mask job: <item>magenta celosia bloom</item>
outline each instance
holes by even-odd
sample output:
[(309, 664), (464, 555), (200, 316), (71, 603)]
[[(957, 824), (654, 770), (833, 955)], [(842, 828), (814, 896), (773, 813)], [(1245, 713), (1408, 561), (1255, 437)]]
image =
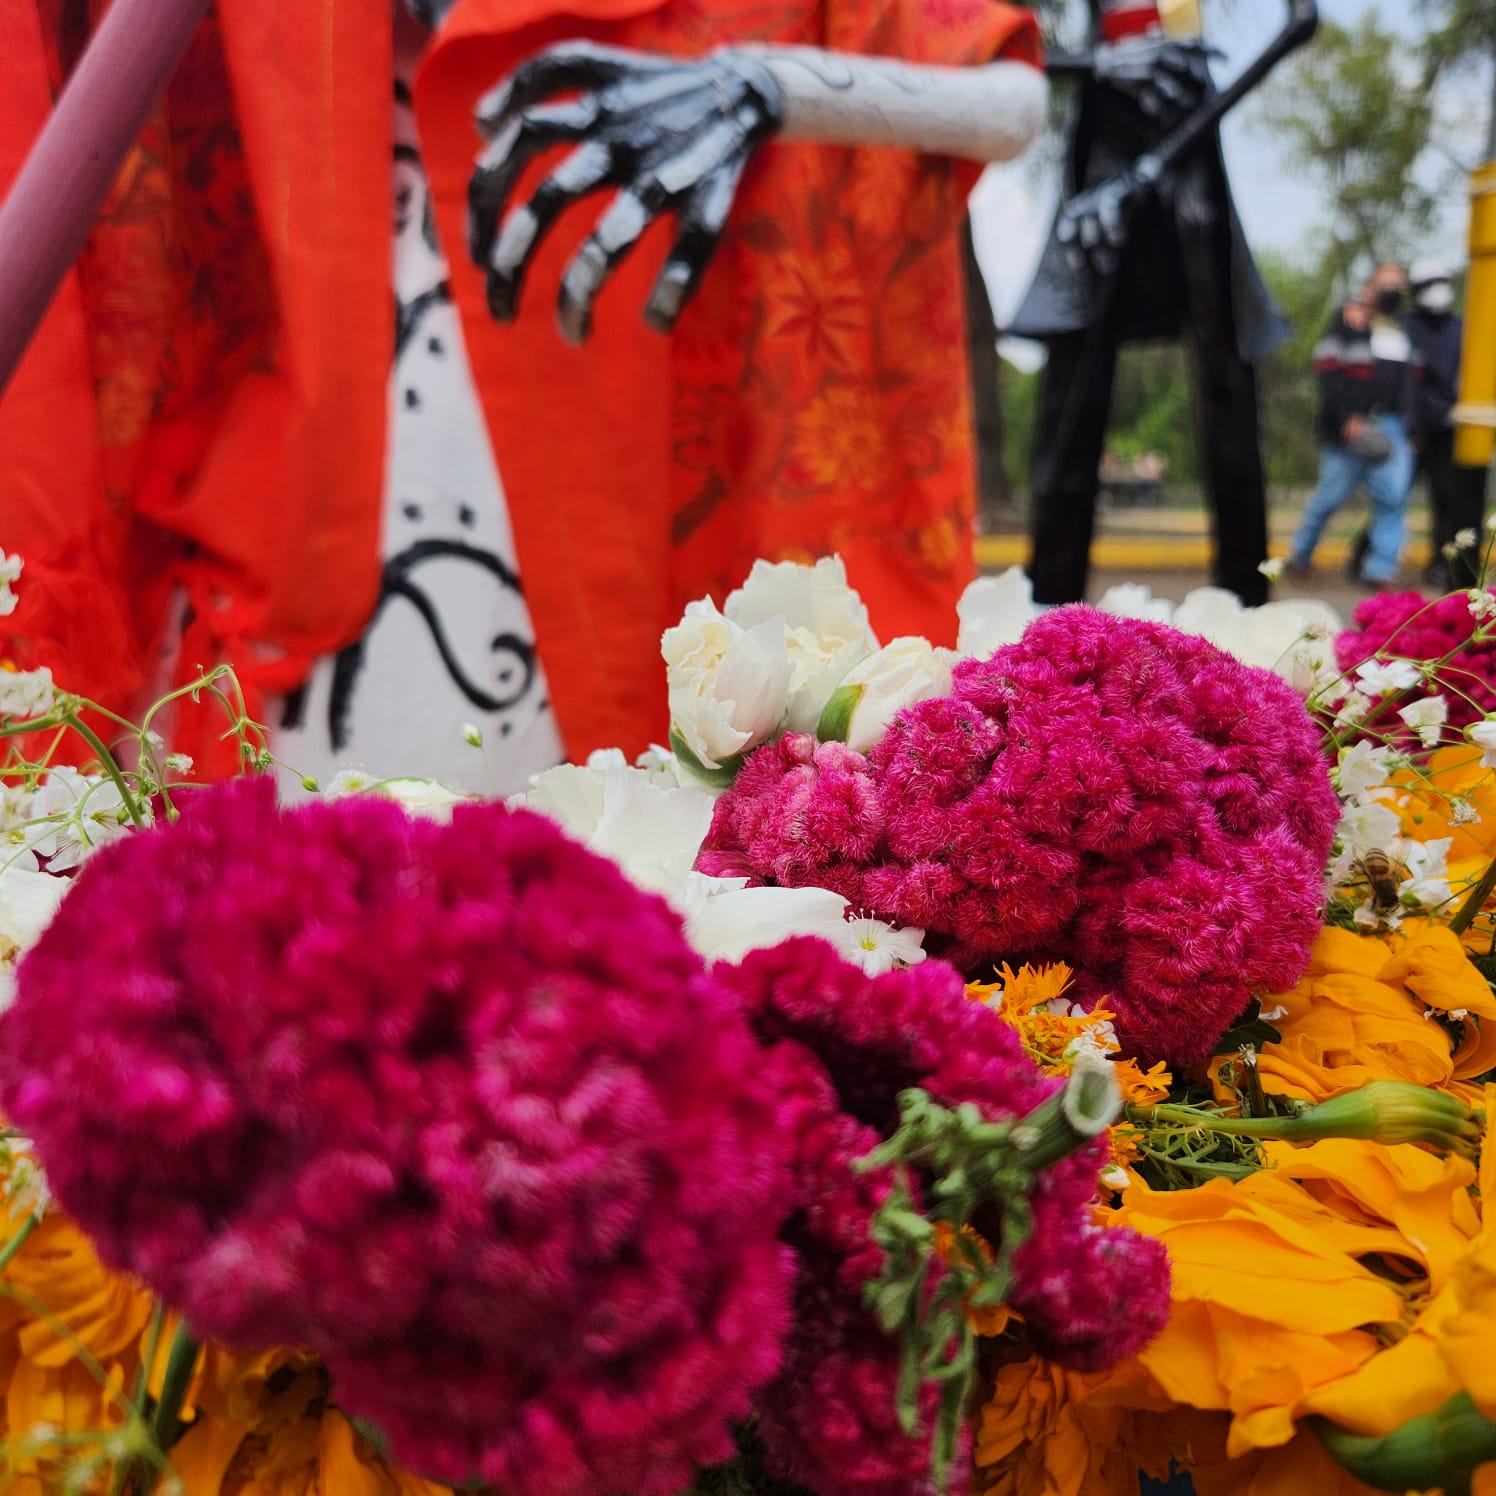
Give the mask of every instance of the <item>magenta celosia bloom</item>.
[(1076, 997), (1090, 1006), (1105, 997), (1126, 1049), (1140, 1057), (1184, 1063), (1202, 1060), (1255, 991), (1282, 989), (1300, 976), (1318, 930), (1325, 865), (1338, 815), (1316, 729), (1299, 698), (1274, 674), (1245, 666), (1202, 640), (1159, 625), (1076, 607), (1052, 611), (1031, 625), (1021, 642), (957, 667), (952, 695), (906, 709), (869, 756), (793, 735), (754, 753), (718, 807), (699, 867), (786, 885), (824, 884), (884, 920), (927, 928), (927, 945), (973, 974), (994, 961), (1065, 961), (1077, 969)]
[[(713, 972), (772, 1050), (769, 1068), (787, 1097), (780, 1114), (794, 1136), (796, 1210), (785, 1233), (799, 1259), (795, 1320), (783, 1373), (761, 1399), (760, 1431), (774, 1472), (826, 1496), (905, 1496), (928, 1481), (930, 1438), (903, 1434), (897, 1420), (898, 1344), (879, 1330), (863, 1304), (863, 1290), (882, 1270), (882, 1255), (869, 1236), (869, 1222), (890, 1188), (891, 1172), (860, 1172), (852, 1166), (896, 1128), (900, 1092), (919, 1086), (944, 1105), (973, 1102), (993, 1121), (1026, 1114), (1055, 1092), (1060, 1082), (1035, 1068), (1012, 1029), (966, 995), (960, 974), (938, 960), (871, 979), (818, 940), (797, 939)], [(1033, 1191), (1034, 1233), (1016, 1255), (1012, 1304), (1025, 1316), (1036, 1349), (1068, 1365), (1106, 1366), (1141, 1348), (1165, 1322), (1169, 1301), (1168, 1261), (1160, 1243), (1124, 1230), (1100, 1232), (1091, 1224), (1097, 1172), (1108, 1156), (1105, 1140), (1096, 1140), (1043, 1175)], [(927, 1387), (924, 1396), (925, 1428), (933, 1427), (937, 1389)], [(1124, 1290), (1117, 1267), (1130, 1263)], [(959, 1485), (966, 1463), (959, 1460), (953, 1475)]]
[[(1457, 689), (1440, 693), (1448, 706), (1448, 724), (1459, 730), (1496, 711), (1496, 640), (1471, 643), (1476, 625), (1467, 594), (1459, 591), (1428, 604), (1417, 592), (1376, 594), (1362, 601), (1352, 617), (1355, 627), (1340, 634), (1336, 641), (1337, 662), (1345, 672), (1385, 651), (1388, 656), (1416, 661), (1439, 661), (1458, 650), (1456, 657), (1440, 667), (1439, 675)], [(1373, 717), (1367, 721), (1377, 727), (1379, 737), (1395, 729), (1399, 738), (1412, 738), (1389, 711), (1380, 714), (1391, 726)], [(1399, 706), (1417, 698), (1417, 691), (1396, 701)]]
[(306, 1344), (328, 1362), (340, 1405), (383, 1426), (399, 1461), (448, 1482), (481, 1477), (512, 1496), (670, 1495), (689, 1486), (695, 1467), (731, 1455), (730, 1426), (779, 1367), (794, 1268), (776, 1233), (791, 1205), (777, 1090), (743, 1016), (705, 973), (668, 908), (538, 816), (493, 805), (458, 808), (446, 827), (369, 796), (283, 812), (268, 782), (245, 782), (196, 795), (179, 822), (100, 851), (19, 973), (19, 997), (0, 1023), (0, 1095), (7, 1118), (33, 1136), (57, 1196), (113, 1265), (136, 1273), (204, 1333), (239, 1347)]

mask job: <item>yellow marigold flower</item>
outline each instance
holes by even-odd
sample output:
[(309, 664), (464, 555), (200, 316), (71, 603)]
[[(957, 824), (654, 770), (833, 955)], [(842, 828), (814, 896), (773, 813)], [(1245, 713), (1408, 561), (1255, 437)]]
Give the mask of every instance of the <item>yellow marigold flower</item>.
[(1170, 1414), (1174, 1407), (1135, 1360), (1106, 1373), (1077, 1373), (1037, 1358), (1001, 1366), (994, 1379), (992, 1393), (978, 1417), (974, 1445), (975, 1485), (989, 1496), (1105, 1496), (1135, 1488), (1140, 1467), (1160, 1476), (1167, 1472), (1171, 1449), (1186, 1446), (1188, 1435), (1167, 1433), (1142, 1416)]
[(1368, 1326), (1401, 1324), (1405, 1307), (1399, 1291), (1351, 1254), (1367, 1240), (1352, 1225), (1329, 1214), (1296, 1182), (1266, 1171), (1234, 1183), (1216, 1179), (1193, 1191), (1159, 1192), (1137, 1183), (1128, 1189), (1114, 1220), (1165, 1241), (1172, 1262), (1174, 1307), (1170, 1323), (1138, 1359), (1169, 1397), (1179, 1404), (1231, 1413), (1227, 1454), (1286, 1443), (1293, 1435), (1295, 1410), (1311, 1390), (1344, 1377), (1375, 1354), (1379, 1342)]
[[(1295, 987), (1264, 1002), (1282, 1039), (1264, 1045), (1256, 1058), (1262, 1088), (1272, 1094), (1317, 1102), (1386, 1078), (1449, 1090), (1468, 1101), (1470, 1088), (1460, 1083), (1496, 1064), (1496, 999), (1446, 925), (1411, 921), (1402, 933), (1379, 937), (1327, 927), (1316, 943), (1307, 974)], [(1453, 1048), (1445, 1026), (1436, 1016), (1459, 1026), (1461, 1038)]]

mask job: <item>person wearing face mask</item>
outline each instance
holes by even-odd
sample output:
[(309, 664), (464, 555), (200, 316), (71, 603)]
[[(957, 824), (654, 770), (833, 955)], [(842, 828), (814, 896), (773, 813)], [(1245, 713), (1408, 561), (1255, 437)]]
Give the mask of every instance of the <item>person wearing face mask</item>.
[(1347, 309), (1338, 312), (1314, 353), (1321, 398), (1318, 432), (1321, 448), (1319, 481), (1294, 537), (1288, 567), (1290, 575), (1308, 576), (1316, 548), (1326, 525), (1359, 487), (1370, 496), (1373, 511), (1367, 551), (1358, 578), (1371, 587), (1388, 587), (1396, 582), (1414, 459), (1409, 429), (1414, 393), (1412, 344), (1402, 320), (1408, 280), (1401, 266), (1383, 263), (1372, 273), (1359, 314)]
[(1478, 553), (1468, 548), (1457, 549), (1457, 536), (1466, 529), (1480, 533), (1484, 495), (1484, 472), (1459, 468), (1454, 461), (1455, 433), (1451, 413), (1457, 401), (1463, 331), (1462, 319), (1454, 312), (1455, 293), (1450, 273), (1442, 264), (1427, 259), (1414, 265), (1409, 278), (1414, 307), (1406, 326), (1413, 347), (1415, 382), (1411, 433), (1417, 449), (1418, 473), (1428, 481), (1433, 522), (1434, 558), (1425, 579), (1439, 589), (1473, 584), (1479, 565)]

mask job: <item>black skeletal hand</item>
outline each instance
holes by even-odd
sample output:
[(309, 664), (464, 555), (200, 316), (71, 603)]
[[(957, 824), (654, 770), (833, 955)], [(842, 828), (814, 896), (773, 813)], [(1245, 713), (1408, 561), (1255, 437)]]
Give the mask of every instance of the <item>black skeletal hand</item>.
[[(782, 120), (782, 91), (761, 62), (729, 48), (690, 62), (580, 42), (557, 45), (527, 60), (479, 103), (478, 127), (488, 141), (469, 185), (469, 235), (471, 256), (487, 273), (488, 304), (493, 317), (508, 322), (516, 313), (526, 272), (541, 240), (565, 208), (591, 194), (613, 187), (617, 192), (561, 278), (559, 310), (562, 335), (575, 344), (586, 340), (598, 291), (653, 221), (668, 211), (677, 217), (676, 240), (645, 308), (645, 318), (656, 330), (669, 331), (698, 285), (726, 224), (743, 170), (755, 148)], [(541, 153), (561, 143), (574, 146), (527, 200), (505, 213), (524, 168)]]
[(1216, 54), (1200, 42), (1132, 40), (1098, 49), (1095, 62), (1096, 77), (1130, 98), (1146, 116), (1170, 128), (1201, 106), (1210, 88), (1209, 59)]
[(1158, 165), (1153, 158), (1143, 157), (1128, 171), (1111, 178), (1069, 199), (1062, 208), (1057, 229), (1057, 237), (1073, 267), (1079, 269), (1088, 266), (1100, 274), (1109, 275), (1115, 271), (1128, 236), (1130, 215), (1140, 198), (1151, 190), (1158, 177)]

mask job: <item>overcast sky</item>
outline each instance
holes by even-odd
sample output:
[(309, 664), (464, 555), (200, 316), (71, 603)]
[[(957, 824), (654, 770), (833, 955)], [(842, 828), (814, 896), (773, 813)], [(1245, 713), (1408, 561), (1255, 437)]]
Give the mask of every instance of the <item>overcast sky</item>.
[[(1228, 119), (1222, 134), (1237, 204), (1251, 244), (1292, 254), (1303, 247), (1313, 232), (1331, 227), (1317, 190), (1286, 168), (1279, 141), (1257, 120), (1250, 100)], [(1047, 233), (1058, 187), (1053, 166), (1043, 177), (1022, 163), (991, 170), (979, 185), (972, 206), (979, 253), (1000, 321), (1015, 310)], [(1242, 0), (1208, 17), (1212, 42), (1227, 55), (1216, 67), (1218, 80), (1225, 83), (1253, 58), (1284, 21), (1283, 0)], [(1371, 10), (1379, 8), (1383, 21), (1412, 34), (1411, 0), (1321, 0), (1321, 13), (1347, 25)], [(1469, 94), (1468, 136), (1457, 141), (1464, 155), (1474, 162), (1481, 154), (1491, 89), (1488, 76), (1471, 80), (1460, 92)], [(1467, 218), (1462, 201), (1454, 201), (1427, 251), (1463, 262)]]

